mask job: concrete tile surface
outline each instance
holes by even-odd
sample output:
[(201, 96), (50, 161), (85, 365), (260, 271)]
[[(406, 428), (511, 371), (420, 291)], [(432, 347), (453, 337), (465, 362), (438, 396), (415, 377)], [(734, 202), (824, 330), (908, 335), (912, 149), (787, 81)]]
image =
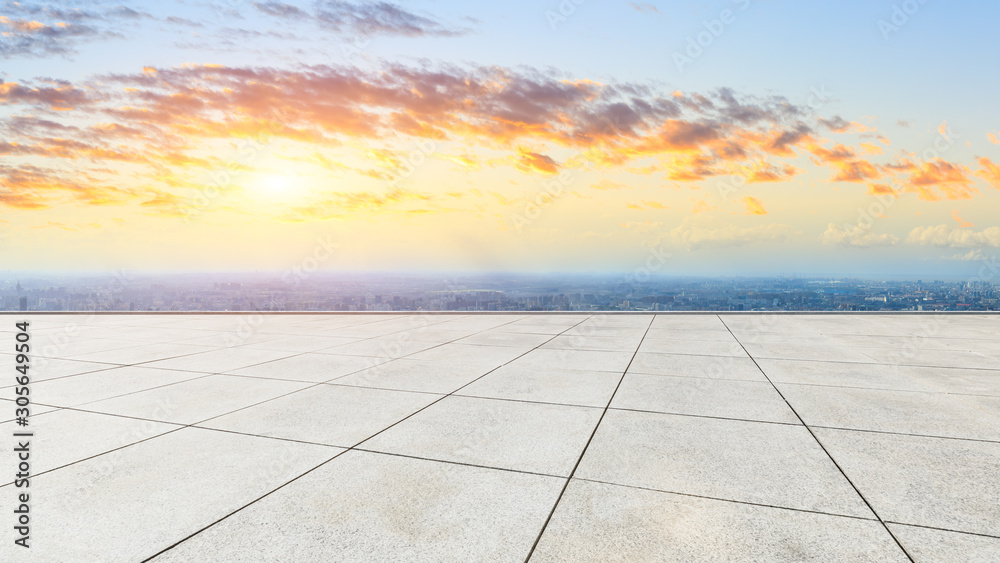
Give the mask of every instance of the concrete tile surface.
[(817, 426), (960, 438), (1000, 441), (1000, 397), (930, 393), (926, 392), (797, 385), (778, 383), (778, 388), (808, 425)]
[(751, 358), (741, 358), (718, 356), (692, 355), (676, 355), (638, 352), (629, 367), (629, 373), (637, 373), (659, 375), (667, 375), (759, 381), (766, 381), (765, 377)]
[[(147, 558), (271, 491), (295, 476), (333, 457), (340, 451), (329, 447), (295, 443), (189, 428), (167, 434), (36, 477), (32, 481), (32, 510), (37, 514), (33, 532), (34, 547), (28, 550), (15, 546), (11, 540), (0, 543), (0, 561), (65, 561), (135, 562)], [(0, 509), (7, 515), (13, 512), (13, 485), (0, 487)]]
[(874, 509), (886, 521), (945, 529), (1000, 537), (1000, 482), (1000, 443), (982, 442), (824, 429), (815, 429), (816, 435), (852, 481), (862, 490)]
[(579, 478), (736, 501), (831, 513), (838, 515), (875, 518), (862, 500), (803, 426), (713, 419), (640, 412), (610, 410), (601, 423), (575, 475)]
[(495, 370), (460, 390), (458, 395), (571, 405), (601, 407), (606, 407), (622, 377), (622, 373), (606, 371), (568, 370), (555, 368), (541, 369), (524, 367), (514, 363)]
[(199, 560), (223, 563), (252, 561), (271, 562), (304, 561), (436, 562), (443, 561), (461, 563), (471, 561), (521, 562), (526, 557), (563, 485), (563, 479), (355, 451), (345, 454), (153, 560), (159, 563)]
[[(16, 427), (12, 421), (0, 425), (0, 434), (11, 437), (15, 432), (31, 431), (35, 436), (12, 440), (31, 439), (31, 447), (39, 453), (31, 472), (38, 474), (172, 431), (182, 428), (178, 425), (71, 410), (59, 410), (47, 412), (38, 412), (32, 419), (31, 428)], [(14, 481), (13, 476), (17, 473), (14, 456), (3, 456), (2, 462), (5, 469), (0, 480), (5, 485)]]
[[(15, 426), (14, 380), (0, 381), (0, 433), (9, 436), (0, 453), (0, 514), (13, 515), (14, 430), (31, 432), (32, 550), (13, 551), (11, 518), (0, 544), (0, 561), (142, 561), (162, 552), (154, 561), (526, 561), (610, 561), (906, 561), (995, 561), (1000, 536), (1000, 315), (776, 314), (504, 314), (458, 312), (421, 314), (29, 314), (35, 341), (28, 426)], [(0, 366), (12, 366), (13, 355), (0, 349)]]
[(432, 459), (559, 476), (569, 476), (601, 415), (601, 409), (452, 396), (444, 399), (362, 444), (363, 449)]
[(305, 388), (309, 383), (295, 382), (236, 376), (212, 375), (87, 404), (85, 410), (181, 424), (192, 424)]
[(990, 537), (891, 523), (888, 527), (916, 562), (962, 563), (992, 563), (1000, 559), (1000, 537)]
[(630, 373), (625, 376), (611, 404), (611, 408), (650, 411), (664, 413), (799, 424), (799, 419), (770, 383), (766, 382), (671, 376)]
[(851, 562), (864, 563), (875, 561), (904, 562), (909, 561), (882, 525), (875, 521), (714, 500), (574, 479), (559, 504), (531, 560), (541, 562), (630, 562), (697, 561), (741, 562), (775, 561)]
[(383, 358), (312, 353), (304, 353), (294, 356), (283, 358), (229, 371), (228, 374), (319, 383), (327, 381), (382, 364), (389, 360)]
[(350, 447), (410, 415), (440, 398), (438, 395), (331, 385), (319, 385), (200, 423), (201, 427), (336, 446)]
[[(164, 386), (183, 381), (204, 377), (204, 374), (129, 366), (124, 366), (86, 374), (86, 377), (78, 375), (36, 382), (31, 385), (32, 399), (35, 403), (63, 407), (72, 407)], [(0, 390), (0, 397), (13, 400), (15, 391), (13, 387)]]
[(330, 382), (344, 385), (447, 394), (454, 391), (482, 376), (494, 368), (492, 362), (482, 362), (466, 358), (453, 361), (412, 360), (407, 358), (400, 358), (351, 374), (336, 378)]

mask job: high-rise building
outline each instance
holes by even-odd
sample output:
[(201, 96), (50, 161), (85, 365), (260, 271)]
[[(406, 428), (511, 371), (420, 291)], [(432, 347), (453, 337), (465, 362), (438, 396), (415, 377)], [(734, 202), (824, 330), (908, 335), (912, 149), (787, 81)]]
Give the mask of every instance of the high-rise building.
[(28, 310), (28, 299), (26, 296), (22, 296), (19, 300), (19, 310), (23, 312)]

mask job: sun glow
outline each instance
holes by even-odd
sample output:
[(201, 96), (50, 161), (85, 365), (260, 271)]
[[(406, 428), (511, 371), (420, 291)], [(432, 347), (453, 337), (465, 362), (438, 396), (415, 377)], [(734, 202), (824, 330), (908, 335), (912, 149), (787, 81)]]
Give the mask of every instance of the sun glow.
[(293, 199), (302, 195), (304, 182), (303, 179), (296, 176), (285, 174), (266, 174), (258, 177), (248, 186), (255, 195), (270, 200), (286, 200)]

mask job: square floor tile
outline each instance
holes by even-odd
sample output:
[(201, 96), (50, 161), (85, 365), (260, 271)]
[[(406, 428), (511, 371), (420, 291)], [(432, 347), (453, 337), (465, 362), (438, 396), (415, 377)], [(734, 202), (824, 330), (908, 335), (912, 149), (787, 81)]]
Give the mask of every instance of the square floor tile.
[(623, 373), (632, 359), (633, 352), (629, 351), (556, 350), (549, 349), (536, 349), (510, 363), (524, 369), (564, 369), (594, 371), (606, 371)]
[(895, 366), (879, 364), (868, 364), (837, 362), (827, 362), (792, 360), (782, 360), (761, 358), (756, 361), (772, 382), (879, 389), (918, 391), (932, 391), (936, 388), (924, 380)]
[(376, 357), (386, 359), (399, 358), (438, 346), (435, 342), (416, 341), (408, 336), (404, 338), (399, 336), (395, 337), (389, 336), (388, 337), (368, 339), (317, 350), (316, 353), (357, 356)]
[(533, 347), (527, 346), (521, 348), (494, 346), (466, 345), (465, 344), (452, 343), (439, 346), (410, 355), (406, 359), (418, 360), (474, 363), (492, 369), (510, 361), (525, 353)]
[(707, 340), (703, 341), (681, 340), (647, 336), (639, 348), (640, 352), (695, 355), (720, 356), (728, 356), (744, 358), (748, 357), (742, 346), (734, 340), (729, 341)]
[(311, 352), (357, 341), (359, 338), (320, 336), (282, 336), (268, 335), (261, 342), (246, 342), (242, 346), (246, 348), (265, 350), (296, 352)]
[(799, 424), (799, 420), (770, 383), (765, 382), (670, 376), (631, 373), (626, 375), (611, 404), (611, 408), (640, 410), (667, 413)]
[[(0, 423), (13, 422), (19, 414), (15, 410), (19, 408), (14, 401), (7, 399), (0, 399)], [(29, 418), (39, 414), (61, 410), (57, 407), (35, 404), (29, 405)]]
[(270, 401), (201, 423), (202, 427), (337, 446), (350, 447), (397, 422), (438, 399), (438, 395), (327, 385), (321, 385)]
[(460, 390), (459, 395), (471, 396), (597, 407), (606, 407), (622, 376), (619, 372), (526, 368), (513, 363), (497, 369), (479, 380)]
[(383, 358), (311, 353), (305, 353), (298, 355), (284, 358), (234, 370), (226, 373), (258, 377), (313, 382), (318, 383), (341, 377), (345, 375), (367, 369), (389, 361)]
[[(564, 483), (563, 479), (355, 451), (350, 451), (155, 559), (156, 563), (199, 561), (227, 562), (346, 561), (466, 562), (471, 561), (522, 562), (528, 554)], [(250, 541), (246, 538), (281, 537), (282, 541)]]
[(602, 409), (450, 396), (361, 445), (361, 449), (552, 475), (569, 476), (602, 413)]
[(755, 344), (751, 343), (745, 344), (746, 351), (754, 358), (789, 359), (862, 363), (880, 363), (876, 359), (864, 353), (862, 349), (834, 345), (790, 343), (761, 344)]
[(955, 563), (995, 563), (1000, 553), (1000, 538), (968, 534), (896, 524), (887, 525), (916, 562)]
[(971, 351), (959, 350), (948, 350), (926, 349), (905, 346), (895, 347), (865, 348), (858, 347), (854, 348), (879, 362), (892, 365), (903, 365), (937, 367), (973, 368), (984, 369), (995, 369), (998, 364), (998, 358)]
[(996, 443), (823, 429), (815, 429), (816, 435), (881, 517), (887, 521), (941, 528), (1000, 537), (1000, 482), (1000, 444)]
[(705, 561), (748, 562), (771, 561), (855, 562), (890, 561), (904, 563), (908, 560), (882, 525), (875, 521), (706, 499), (574, 479), (569, 485), (531, 558), (531, 562), (622, 562)]
[(214, 350), (217, 348), (187, 344), (165, 343), (141, 343), (140, 345), (124, 348), (78, 355), (74, 359), (89, 361), (128, 365), (146, 363), (153, 361), (190, 355)]
[(44, 346), (40, 349), (35, 351), (35, 356), (40, 356), (64, 359), (73, 359), (77, 356), (127, 348), (141, 346), (147, 343), (136, 341), (82, 337), (78, 337), (54, 346)]
[(565, 334), (557, 336), (543, 345), (541, 349), (580, 350), (597, 350), (633, 352), (637, 349), (642, 339), (642, 335), (630, 336), (579, 335)]
[[(98, 561), (110, 563), (140, 561), (242, 507), (338, 453), (338, 449), (193, 428), (189, 427), (33, 478), (31, 482), (32, 513), (37, 515), (33, 526), (30, 559), (11, 541), (0, 542), (0, 561)], [(13, 486), (0, 487), (0, 511), (12, 514)]]
[(732, 334), (723, 328), (712, 330), (688, 329), (656, 328), (655, 323), (646, 335), (646, 339), (655, 340), (665, 340), (674, 341), (678, 340), (712, 342), (737, 342)]
[(657, 314), (650, 325), (651, 329), (692, 330), (715, 330), (728, 332), (726, 327), (716, 314), (700, 315), (664, 314)]
[[(40, 357), (33, 357), (29, 370), (30, 381), (35, 382), (92, 372), (116, 368), (119, 366), (113, 364), (56, 359)], [(13, 380), (11, 379), (3, 384), (10, 383), (13, 387)]]
[(893, 366), (899, 372), (923, 382), (933, 391), (962, 394), (1000, 396), (1000, 370), (991, 370), (952, 368), (935, 368), (912, 366)]
[[(11, 448), (18, 440), (28, 440), (33, 453), (31, 473), (35, 475), (171, 431), (179, 429), (178, 425), (70, 410), (60, 410), (32, 416), (30, 427), (18, 427), (12, 422), (0, 424), (0, 433), (7, 437), (16, 432), (32, 432), (34, 437), (11, 438)], [(0, 478), (0, 484), (11, 483), (16, 472), (14, 455), (3, 455), (0, 462), (6, 469)]]
[(638, 352), (629, 367), (629, 373), (641, 373), (655, 375), (691, 376), (705, 378), (736, 379), (740, 380), (767, 381), (752, 359), (718, 356), (671, 355), (665, 354)]
[(503, 332), (497, 329), (465, 337), (455, 342), (461, 344), (499, 346), (506, 346), (524, 349), (525, 348), (532, 348), (540, 345), (551, 339), (552, 335), (542, 334), (534, 334), (507, 332)]
[(393, 360), (359, 372), (336, 379), (330, 383), (367, 387), (448, 394), (464, 386), (492, 370), (492, 362), (483, 363), (461, 359), (454, 361), (444, 361), (412, 360), (404, 358)]
[(777, 383), (778, 388), (807, 425), (949, 437), (1000, 441), (1000, 397), (956, 395), (937, 393), (797, 385)]
[(838, 469), (803, 426), (716, 419), (626, 411), (608, 410), (575, 475), (580, 478), (743, 502), (869, 518), (874, 516)]
[(222, 373), (294, 355), (294, 353), (277, 351), (244, 349), (239, 347), (222, 349), (142, 364), (146, 367), (150, 367), (206, 373)]
[[(153, 369), (131, 366), (125, 366), (111, 369), (56, 379), (35, 382), (30, 385), (32, 401), (41, 404), (65, 407), (71, 407), (176, 383), (182, 381), (203, 377), (202, 374)], [(14, 388), (0, 389), (0, 397), (14, 399)]]
[(306, 383), (236, 376), (214, 375), (190, 380), (166, 386), (87, 404), (85, 410), (181, 424), (190, 424), (201, 421), (305, 388), (312, 384)]

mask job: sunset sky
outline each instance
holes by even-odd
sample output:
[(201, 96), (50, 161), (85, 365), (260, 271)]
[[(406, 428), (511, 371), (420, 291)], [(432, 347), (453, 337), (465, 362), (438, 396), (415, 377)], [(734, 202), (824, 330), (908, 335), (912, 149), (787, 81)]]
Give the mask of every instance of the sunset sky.
[(1000, 5), (986, 1), (736, 0), (633, 2), (622, 0), (347, 2), (160, 1), (124, 3), (80, 1), (0, 3), (0, 270), (283, 270), (312, 254), (321, 240), (340, 245), (321, 267), (334, 270), (633, 271), (652, 255), (670, 254), (662, 273), (686, 274), (976, 275), (1000, 249), (1000, 43), (996, 30)]

